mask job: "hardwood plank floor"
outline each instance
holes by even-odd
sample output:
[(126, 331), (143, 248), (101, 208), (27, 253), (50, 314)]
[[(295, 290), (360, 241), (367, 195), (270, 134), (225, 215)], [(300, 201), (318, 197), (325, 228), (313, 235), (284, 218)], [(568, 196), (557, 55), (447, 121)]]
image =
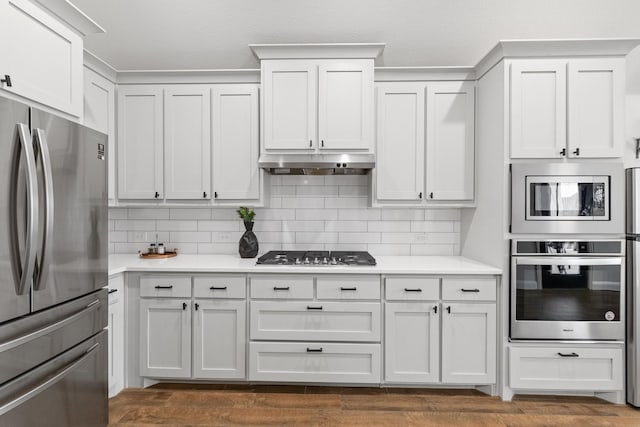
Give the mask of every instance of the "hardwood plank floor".
[(548, 396), (517, 396), (511, 403), (468, 389), (426, 389), (237, 385), (171, 384), (159, 384), (146, 389), (127, 389), (110, 400), (110, 426), (126, 427), (181, 426), (266, 425), (276, 426), (295, 425), (333, 426), (459, 426), (522, 427), (555, 426), (569, 427), (616, 426), (640, 426), (640, 410), (624, 405), (614, 405), (596, 398)]

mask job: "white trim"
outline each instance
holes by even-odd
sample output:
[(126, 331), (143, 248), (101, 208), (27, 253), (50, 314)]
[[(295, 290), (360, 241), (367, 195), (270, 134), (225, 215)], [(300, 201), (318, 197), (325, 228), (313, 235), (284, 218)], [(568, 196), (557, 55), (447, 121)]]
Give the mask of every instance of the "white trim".
[(90, 34), (106, 33), (106, 30), (88, 16), (71, 2), (67, 0), (32, 0), (40, 6), (45, 9), (84, 37)]
[(419, 81), (465, 81), (469, 80), (474, 81), (476, 80), (475, 68), (471, 66), (461, 66), (443, 67), (439, 66), (433, 67), (428, 66), (422, 67), (374, 67), (374, 82)]
[(113, 67), (103, 60), (91, 52), (85, 49), (83, 53), (83, 60), (84, 66), (90, 69), (103, 77), (113, 83), (116, 83), (117, 79), (118, 72)]
[(227, 84), (232, 83), (260, 83), (260, 69), (219, 69), (215, 70), (117, 70), (117, 84), (208, 84), (223, 83)]
[(385, 47), (387, 43), (331, 43), (327, 44), (317, 43), (310, 43), (306, 44), (249, 44), (249, 47), (257, 58), (261, 60), (268, 59), (340, 59), (344, 58), (355, 59), (373, 59), (377, 58)]

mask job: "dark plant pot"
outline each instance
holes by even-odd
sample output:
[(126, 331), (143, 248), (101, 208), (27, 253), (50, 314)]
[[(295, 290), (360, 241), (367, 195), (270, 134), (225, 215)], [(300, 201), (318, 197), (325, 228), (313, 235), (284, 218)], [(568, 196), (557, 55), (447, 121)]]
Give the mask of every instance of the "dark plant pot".
[(246, 231), (242, 236), (239, 242), (239, 253), (242, 258), (252, 258), (256, 257), (258, 253), (259, 247), (258, 241), (256, 236), (252, 231), (254, 223), (245, 221), (244, 223)]

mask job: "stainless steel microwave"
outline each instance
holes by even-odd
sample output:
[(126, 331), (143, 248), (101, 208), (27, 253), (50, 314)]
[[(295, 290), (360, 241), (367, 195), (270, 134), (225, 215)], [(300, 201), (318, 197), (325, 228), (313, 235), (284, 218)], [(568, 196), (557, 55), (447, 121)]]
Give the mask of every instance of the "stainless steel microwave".
[(620, 234), (624, 233), (624, 169), (622, 163), (519, 163), (511, 165), (511, 232), (515, 234), (558, 234)]

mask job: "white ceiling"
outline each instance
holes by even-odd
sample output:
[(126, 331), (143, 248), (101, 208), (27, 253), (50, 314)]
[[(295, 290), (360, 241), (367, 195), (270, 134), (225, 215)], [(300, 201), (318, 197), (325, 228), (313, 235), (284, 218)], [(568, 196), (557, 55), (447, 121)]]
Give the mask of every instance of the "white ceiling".
[(258, 64), (247, 45), (251, 43), (383, 42), (388, 43), (377, 66), (475, 65), (500, 39), (556, 38), (640, 37), (640, 1), (636, 0), (99, 0), (70, 0), (107, 30), (107, 34), (91, 35), (86, 38), (85, 47), (118, 70), (258, 68)]

